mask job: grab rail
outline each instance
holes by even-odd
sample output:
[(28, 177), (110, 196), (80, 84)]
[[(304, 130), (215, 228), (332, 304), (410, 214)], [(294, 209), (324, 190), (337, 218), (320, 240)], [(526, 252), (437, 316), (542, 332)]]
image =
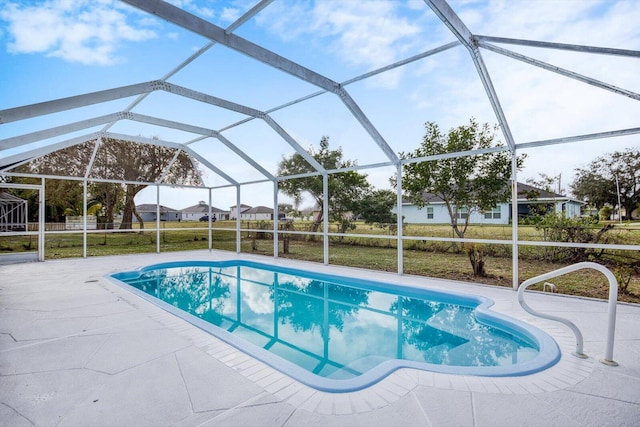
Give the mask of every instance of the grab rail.
[(566, 325), (573, 331), (576, 338), (576, 351), (574, 355), (581, 358), (589, 357), (583, 353), (583, 338), (581, 332), (575, 324), (567, 319), (552, 315), (538, 312), (530, 308), (524, 300), (524, 292), (527, 287), (533, 284), (579, 270), (590, 268), (601, 272), (608, 279), (609, 283), (608, 316), (608, 326), (606, 352), (604, 359), (599, 360), (604, 364), (612, 366), (618, 365), (613, 359), (613, 351), (615, 328), (618, 285), (617, 280), (611, 271), (602, 265), (592, 262), (581, 262), (534, 277), (524, 281), (518, 289), (518, 301), (525, 311), (533, 315), (547, 319), (557, 321)]

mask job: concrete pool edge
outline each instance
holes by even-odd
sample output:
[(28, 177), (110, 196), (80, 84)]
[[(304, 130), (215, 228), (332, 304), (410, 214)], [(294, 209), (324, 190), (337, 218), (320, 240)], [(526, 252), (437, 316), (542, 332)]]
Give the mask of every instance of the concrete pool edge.
[[(369, 388), (375, 385), (399, 370), (408, 369), (417, 370), (435, 374), (477, 378), (487, 377), (491, 378), (527, 376), (550, 369), (562, 359), (559, 345), (550, 335), (539, 328), (515, 318), (489, 309), (494, 304), (493, 300), (479, 295), (417, 287), (405, 284), (366, 280), (357, 277), (323, 273), (250, 260), (235, 258), (223, 260), (175, 261), (153, 264), (141, 267), (135, 270), (109, 274), (104, 277), (109, 281), (153, 304), (168, 313), (189, 323), (231, 346), (237, 351), (259, 360), (276, 371), (302, 384), (320, 392), (335, 393), (350, 393)], [(452, 299), (462, 298), (468, 302), (472, 300), (477, 303), (476, 312), (486, 320), (497, 325), (505, 321), (509, 329), (523, 333), (536, 342), (540, 349), (540, 354), (532, 360), (518, 365), (495, 367), (467, 367), (438, 365), (394, 359), (382, 363), (364, 374), (350, 380), (339, 380), (320, 377), (257, 346), (250, 344), (215, 326), (119, 280), (113, 276), (139, 275), (143, 271), (155, 268), (166, 268), (191, 265), (219, 267), (234, 262), (247, 266), (257, 266), (290, 273), (306, 273), (321, 279), (345, 279), (358, 281), (361, 285), (386, 286), (403, 290), (440, 294)]]
[[(40, 426), (50, 424), (50, 419), (60, 419), (60, 425), (137, 425), (142, 420), (155, 420), (155, 425), (240, 425), (265, 424), (281, 426), (308, 425), (344, 426), (433, 425), (516, 425), (530, 419), (532, 425), (636, 425), (639, 406), (640, 333), (636, 327), (640, 314), (640, 305), (619, 304), (614, 357), (621, 365), (614, 368), (596, 362), (605, 349), (606, 302), (531, 292), (531, 303), (573, 320), (585, 334), (585, 352), (594, 358), (580, 365), (563, 361), (545, 372), (517, 378), (484, 378), (426, 374), (410, 369), (400, 369), (376, 385), (358, 392), (336, 394), (316, 391), (281, 374), (104, 279), (105, 274), (174, 259), (226, 259), (237, 254), (205, 250), (192, 252), (95, 257), (0, 267), (2, 273), (3, 327), (19, 341), (3, 342), (8, 351), (0, 354), (8, 369), (22, 374), (3, 376), (3, 401)], [(568, 352), (576, 346), (572, 337), (550, 323), (533, 318), (521, 309), (511, 289), (448, 281), (441, 287), (490, 297), (496, 301), (494, 309), (540, 327), (559, 341), (565, 358), (574, 359)], [(385, 281), (390, 278), (412, 284), (430, 284), (428, 278), (335, 266), (325, 267), (317, 263), (282, 261), (284, 265), (350, 274), (362, 274)], [(7, 425), (30, 425), (19, 413), (7, 413), (3, 405)], [(242, 253), (242, 258), (271, 262), (273, 258)], [(104, 341), (98, 351), (80, 351)], [(95, 368), (113, 373), (96, 373)], [(48, 337), (34, 342), (33, 337)], [(125, 399), (133, 393), (137, 399)]]
[[(594, 358), (578, 359), (570, 355), (575, 343), (570, 331), (560, 325), (541, 319), (533, 319), (518, 307), (514, 310), (504, 306), (504, 301), (515, 301), (515, 294), (509, 289), (480, 286), (455, 282), (465, 292), (485, 291), (496, 297), (500, 311), (537, 326), (554, 337), (562, 350), (561, 360), (554, 366), (542, 372), (521, 377), (481, 377), (432, 373), (408, 368), (399, 369), (373, 386), (359, 391), (346, 393), (328, 393), (313, 389), (245, 354), (226, 343), (124, 289), (103, 277), (102, 286), (136, 307), (143, 314), (192, 342), (198, 348), (213, 359), (218, 361), (280, 400), (300, 410), (320, 415), (337, 415), (360, 414), (378, 410), (394, 404), (419, 389), (430, 388), (447, 392), (466, 392), (493, 395), (539, 395), (572, 388), (590, 376), (596, 364)], [(333, 266), (321, 266), (338, 274), (362, 274), (363, 270), (349, 267)], [(303, 261), (277, 260), (278, 264), (293, 265), (302, 268), (317, 267), (317, 264)], [(423, 277), (406, 275), (401, 277), (401, 281), (411, 284), (429, 281)], [(374, 272), (375, 276), (385, 280), (398, 276), (383, 272)], [(225, 259), (239, 255), (222, 253), (215, 255), (215, 259)], [(242, 254), (244, 259), (265, 260), (261, 257)], [(209, 252), (202, 254), (211, 260)]]

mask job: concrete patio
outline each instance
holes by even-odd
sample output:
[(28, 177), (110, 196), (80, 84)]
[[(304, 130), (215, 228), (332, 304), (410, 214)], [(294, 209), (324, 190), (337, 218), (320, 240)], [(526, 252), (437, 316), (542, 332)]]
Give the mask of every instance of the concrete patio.
[[(614, 358), (620, 365), (612, 368), (597, 362), (605, 352), (607, 302), (528, 292), (527, 299), (532, 307), (573, 320), (583, 332), (588, 359), (582, 360), (569, 355), (576, 345), (572, 333), (563, 325), (532, 317), (518, 305), (515, 292), (509, 289), (366, 271), (367, 278), (483, 295), (496, 301), (493, 309), (540, 327), (554, 337), (564, 353), (560, 362), (546, 371), (524, 377), (498, 378), (447, 375), (407, 369), (398, 370), (374, 386), (354, 393), (333, 394), (316, 391), (267, 366), (107, 280), (104, 275), (169, 260), (239, 258), (235, 253), (199, 251), (195, 252), (103, 257), (0, 266), (0, 425), (7, 426), (165, 426), (253, 426), (449, 426), (631, 426), (640, 424), (640, 306), (619, 303)], [(244, 255), (240, 257), (344, 275), (362, 276), (363, 270)]]

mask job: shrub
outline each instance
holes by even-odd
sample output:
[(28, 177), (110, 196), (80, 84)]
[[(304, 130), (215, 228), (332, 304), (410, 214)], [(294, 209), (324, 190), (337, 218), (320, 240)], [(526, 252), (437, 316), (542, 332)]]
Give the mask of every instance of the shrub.
[[(608, 224), (601, 227), (597, 227), (593, 219), (589, 217), (568, 218), (562, 213), (550, 213), (543, 216), (536, 225), (536, 229), (542, 232), (543, 241), (554, 242), (591, 243), (607, 243), (608, 237), (606, 233), (614, 227), (613, 224)], [(604, 250), (587, 248), (545, 247), (543, 254), (544, 261), (561, 262), (578, 262), (597, 259), (601, 256)]]

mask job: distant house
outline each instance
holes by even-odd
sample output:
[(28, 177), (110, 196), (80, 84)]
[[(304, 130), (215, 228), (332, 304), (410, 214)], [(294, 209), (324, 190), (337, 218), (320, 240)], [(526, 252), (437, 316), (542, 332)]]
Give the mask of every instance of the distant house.
[[(564, 212), (567, 217), (577, 217), (581, 215), (581, 207), (586, 203), (559, 194), (545, 191), (523, 183), (517, 183), (518, 197), (518, 217), (525, 217), (530, 214), (536, 204), (538, 209), (550, 212)], [(427, 204), (423, 208), (419, 208), (407, 200), (403, 200), (402, 213), (405, 223), (450, 223), (449, 213), (443, 200), (434, 194), (424, 192), (423, 198)], [(469, 223), (474, 224), (509, 224), (512, 216), (511, 202), (499, 204), (489, 211), (481, 212), (474, 210), (469, 214), (469, 209), (461, 208), (456, 214), (459, 220), (465, 220), (470, 214)], [(397, 208), (393, 207), (392, 212), (397, 213)]]
[[(197, 205), (190, 206), (181, 210), (181, 219), (184, 221), (198, 221), (204, 216), (208, 215), (209, 211), (209, 205), (204, 201), (200, 201)], [(215, 218), (217, 220), (225, 220), (229, 219), (229, 212), (218, 208), (211, 205), (211, 210), (212, 218)]]
[(241, 220), (274, 220), (274, 209), (264, 206), (257, 206), (246, 210), (241, 213)]
[(316, 221), (322, 214), (322, 209), (317, 207), (315, 208), (311, 208), (303, 209), (300, 213), (300, 218), (301, 220), (310, 221)]
[[(237, 219), (237, 205), (236, 205), (229, 207), (229, 219)], [(240, 206), (241, 220), (242, 218), (242, 213), (249, 209), (253, 208), (252, 207), (248, 205), (242, 204)]]
[[(144, 222), (149, 222), (157, 220), (157, 204), (142, 204), (136, 206), (136, 210), (141, 217)], [(181, 213), (179, 210), (164, 206), (160, 204), (160, 221), (181, 221)], [(134, 214), (133, 221), (137, 223), (137, 219)]]

